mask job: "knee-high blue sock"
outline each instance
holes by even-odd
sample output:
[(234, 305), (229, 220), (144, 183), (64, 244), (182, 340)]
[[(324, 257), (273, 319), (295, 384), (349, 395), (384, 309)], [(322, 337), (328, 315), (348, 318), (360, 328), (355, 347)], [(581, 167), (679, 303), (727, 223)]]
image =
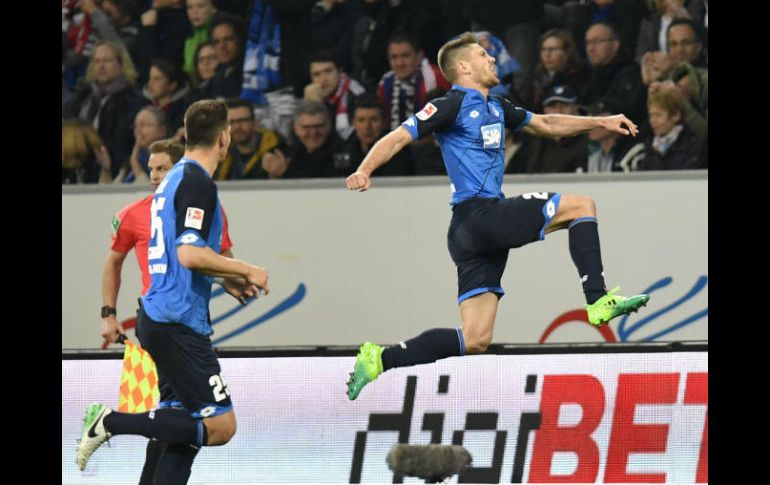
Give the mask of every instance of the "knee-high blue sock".
[(606, 293), (601, 256), (597, 222), (595, 217), (584, 217), (572, 221), (569, 225), (569, 247), (571, 256), (579, 274), (587, 303), (593, 303)]
[(207, 442), (207, 430), (201, 419), (193, 418), (187, 410), (182, 409), (166, 408), (143, 413), (132, 414), (128, 413), (112, 412), (104, 418), (104, 425), (107, 431), (113, 435), (128, 434), (139, 435), (165, 442), (172, 443), (190, 444), (198, 446), (205, 446)]
[(386, 348), (382, 352), (383, 371), (396, 367), (403, 367), (426, 363), (430, 363), (447, 357), (464, 355), (465, 347), (461, 329), (436, 328), (426, 331), (414, 338)]
[(175, 485), (186, 485), (191, 473), (191, 467), (199, 449), (189, 444), (168, 444), (159, 461), (154, 476), (154, 484)]

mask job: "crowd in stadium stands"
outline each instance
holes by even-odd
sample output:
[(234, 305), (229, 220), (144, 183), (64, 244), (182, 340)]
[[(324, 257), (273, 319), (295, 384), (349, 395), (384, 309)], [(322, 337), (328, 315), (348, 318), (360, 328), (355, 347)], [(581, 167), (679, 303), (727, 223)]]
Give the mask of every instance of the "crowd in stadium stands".
[[(183, 116), (188, 106), (198, 99), (226, 99), (232, 131), (230, 154), (214, 176), (219, 180), (330, 177), (347, 177), (378, 139), (451, 88), (436, 65), (436, 54), (443, 42), (471, 30), (496, 61), (501, 84), (492, 91), (533, 112), (593, 115), (624, 114), (640, 126), (640, 135), (634, 139), (599, 129), (573, 138), (547, 139), (506, 132), (505, 173), (585, 172), (697, 169), (708, 168), (708, 0), (62, 0), (62, 183), (146, 183), (149, 144), (166, 137), (184, 141)], [(410, 145), (374, 175), (430, 175), (446, 173), (439, 148), (431, 135)]]

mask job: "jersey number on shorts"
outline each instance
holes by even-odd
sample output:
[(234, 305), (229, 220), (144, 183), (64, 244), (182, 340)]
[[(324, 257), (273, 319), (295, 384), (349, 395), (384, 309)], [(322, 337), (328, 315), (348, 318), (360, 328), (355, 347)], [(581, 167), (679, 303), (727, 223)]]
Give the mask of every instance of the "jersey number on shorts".
[(209, 384), (213, 387), (214, 396), (217, 402), (224, 400), (231, 394), (227, 386), (221, 376), (217, 374), (218, 375), (212, 375), (209, 380)]
[(164, 255), (165, 249), (163, 235), (162, 221), (158, 213), (164, 206), (166, 198), (164, 197), (159, 197), (152, 200), (151, 211), (151, 239), (155, 239), (156, 244), (149, 247), (148, 254), (149, 260), (159, 259)]

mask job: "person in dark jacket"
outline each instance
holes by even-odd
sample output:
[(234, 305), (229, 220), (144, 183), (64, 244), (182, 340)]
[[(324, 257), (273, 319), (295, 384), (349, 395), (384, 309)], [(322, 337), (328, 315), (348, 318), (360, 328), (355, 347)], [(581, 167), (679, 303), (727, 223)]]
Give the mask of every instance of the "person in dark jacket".
[(705, 140), (698, 137), (682, 123), (684, 111), (684, 101), (681, 94), (675, 89), (665, 89), (649, 95), (648, 103), (649, 120), (653, 133), (645, 142), (645, 155), (639, 166), (639, 170), (667, 170), (700, 169), (707, 168), (707, 145)]
[(85, 82), (81, 84), (63, 110), (63, 118), (77, 118), (92, 123), (108, 150), (111, 163), (111, 177), (116, 176), (121, 165), (130, 155), (134, 142), (131, 123), (140, 107), (144, 105), (138, 93), (134, 88), (136, 80), (136, 72), (130, 57), (123, 44), (118, 41), (100, 41), (95, 46), (91, 60), (88, 66)]

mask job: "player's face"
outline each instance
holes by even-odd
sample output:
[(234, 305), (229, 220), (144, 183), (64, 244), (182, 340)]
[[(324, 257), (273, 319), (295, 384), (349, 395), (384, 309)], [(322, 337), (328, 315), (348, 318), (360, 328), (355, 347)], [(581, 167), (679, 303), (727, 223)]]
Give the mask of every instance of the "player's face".
[(412, 75), (416, 73), (420, 65), (421, 60), (421, 56), (416, 52), (411, 44), (406, 41), (401, 43), (392, 43), (388, 45), (388, 58), (389, 64), (395, 75), (398, 79), (405, 80), (409, 79)]
[(657, 136), (663, 136), (668, 134), (680, 120), (681, 116), (678, 114), (672, 114), (670, 113), (662, 107), (655, 104), (648, 105), (648, 111), (650, 124), (653, 131)]
[(334, 93), (339, 83), (340, 76), (339, 72), (334, 63), (330, 62), (312, 62), (310, 65), (310, 71), (311, 81), (321, 87), (323, 97), (329, 97)]
[(377, 139), (383, 130), (384, 126), (384, 121), (380, 109), (376, 108), (358, 108), (355, 112), (353, 126), (359, 140), (367, 146), (371, 146)]
[(148, 167), (150, 171), (150, 181), (153, 189), (157, 189), (157, 188), (173, 165), (171, 161), (170, 156), (166, 153), (154, 153), (149, 156)]
[(483, 86), (488, 87), (492, 87), (500, 83), (495, 64), (495, 59), (487, 53), (484, 48), (477, 44), (473, 44), (468, 49), (468, 53), (474, 80), (478, 82)]

